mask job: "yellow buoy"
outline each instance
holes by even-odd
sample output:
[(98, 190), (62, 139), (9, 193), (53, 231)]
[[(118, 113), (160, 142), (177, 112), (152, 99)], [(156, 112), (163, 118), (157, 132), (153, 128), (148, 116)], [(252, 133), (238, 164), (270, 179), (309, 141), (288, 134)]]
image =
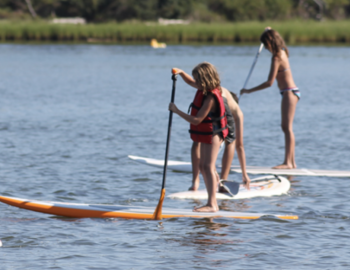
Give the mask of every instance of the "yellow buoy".
[(156, 39), (151, 39), (150, 45), (154, 48), (166, 48), (166, 44), (164, 43), (158, 43)]

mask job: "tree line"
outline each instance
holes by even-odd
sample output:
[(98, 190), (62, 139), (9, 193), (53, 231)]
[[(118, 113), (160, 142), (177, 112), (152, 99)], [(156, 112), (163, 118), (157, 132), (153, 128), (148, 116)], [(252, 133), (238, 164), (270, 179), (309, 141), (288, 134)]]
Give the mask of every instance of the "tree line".
[(155, 21), (159, 18), (176, 19), (183, 19), (195, 22), (230, 22), (253, 21), (302, 19), (323, 20), (327, 19), (338, 20), (346, 19), (350, 17), (350, 0), (0, 0), (0, 19), (25, 19), (34, 18), (49, 19), (59, 17), (80, 17), (84, 18), (89, 22), (97, 23), (115, 21), (119, 22), (136, 20), (139, 21)]

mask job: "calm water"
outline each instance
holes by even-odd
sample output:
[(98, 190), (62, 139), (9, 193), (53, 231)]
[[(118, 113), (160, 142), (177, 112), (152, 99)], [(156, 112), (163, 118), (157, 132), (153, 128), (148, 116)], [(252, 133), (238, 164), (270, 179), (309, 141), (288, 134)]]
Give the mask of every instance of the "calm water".
[[(254, 58), (258, 46), (170, 46), (163, 50), (154, 50), (147, 46), (56, 45), (4, 45), (0, 45), (0, 150), (0, 195), (34, 199), (83, 203), (118, 204), (155, 207), (158, 203), (162, 178), (161, 170), (132, 162), (127, 158), (128, 154), (164, 159), (168, 114), (167, 109), (171, 92), (171, 68), (175, 66), (190, 72), (195, 65), (208, 60), (218, 68), (224, 86), (237, 93), (243, 85)], [(300, 215), (297, 221), (284, 221), (269, 217), (257, 220), (205, 219), (174, 219), (158, 221), (111, 219), (73, 219), (50, 216), (0, 204), (0, 269), (218, 269), (350, 269), (350, 219), (349, 178), (307, 177), (291, 177), (292, 187), (288, 195), (273, 197), (220, 202), (222, 208), (237, 211)], [(350, 152), (349, 68), (350, 47), (290, 47), (291, 64), (296, 83), (301, 90), (302, 96), (297, 108), (294, 126), (296, 138), (296, 160), (299, 168), (349, 170)], [(284, 151), (283, 137), (280, 127), (280, 96), (276, 84), (269, 89), (241, 97), (241, 107), (245, 115), (245, 146), (248, 165), (274, 166), (282, 162)], [(189, 162), (191, 142), (188, 135), (188, 123), (174, 115), (169, 158)], [(167, 172), (167, 194), (184, 190), (189, 187), (191, 175), (183, 173)], [(267, 78), (270, 59), (269, 53), (265, 49), (259, 59), (248, 86), (254, 86)], [(179, 78), (176, 90), (176, 103), (181, 109), (186, 110), (195, 92)], [(165, 199), (164, 207), (190, 208), (203, 203), (199, 201)], [(231, 179), (240, 179), (238, 175), (232, 174)]]

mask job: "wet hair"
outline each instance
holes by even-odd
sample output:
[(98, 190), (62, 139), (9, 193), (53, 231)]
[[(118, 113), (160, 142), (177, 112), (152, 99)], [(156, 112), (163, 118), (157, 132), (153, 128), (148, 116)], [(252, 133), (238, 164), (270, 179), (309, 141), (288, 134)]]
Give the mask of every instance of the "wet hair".
[(269, 49), (272, 53), (274, 57), (275, 56), (280, 57), (281, 50), (285, 51), (288, 57), (289, 57), (289, 52), (284, 40), (278, 32), (272, 29), (270, 29), (264, 31), (260, 38), (260, 41), (264, 44), (265, 48)]
[(231, 95), (238, 105), (239, 101), (239, 100), (236, 94), (232, 92), (230, 92)]
[(215, 67), (211, 64), (207, 62), (205, 62), (198, 64), (192, 71), (192, 76), (193, 76), (195, 80), (197, 85), (203, 90), (203, 95), (207, 95), (208, 91), (214, 90), (214, 89), (218, 88), (220, 92), (222, 92), (220, 84), (220, 80), (219, 75)]

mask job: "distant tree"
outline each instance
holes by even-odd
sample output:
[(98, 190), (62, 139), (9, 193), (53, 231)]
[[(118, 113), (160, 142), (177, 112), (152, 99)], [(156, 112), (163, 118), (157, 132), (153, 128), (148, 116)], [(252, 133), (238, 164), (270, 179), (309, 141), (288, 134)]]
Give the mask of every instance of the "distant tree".
[(28, 10), (27, 7), (27, 3), (25, 1), (21, 0), (0, 0), (0, 7), (4, 9), (7, 9), (11, 11), (21, 11)]
[(99, 6), (99, 13), (96, 17), (97, 20), (112, 20), (121, 21), (134, 19), (143, 20), (155, 20), (157, 17), (158, 8), (157, 10), (157, 0), (101, 0)]
[(299, 16), (305, 19), (314, 18), (312, 19), (322, 20), (323, 18), (325, 7), (325, 2), (322, 0), (299, 0), (298, 6)]
[(187, 0), (158, 0), (158, 5), (157, 3), (158, 9), (158, 14), (156, 14), (160, 17), (171, 19), (175, 19), (184, 18), (190, 15), (193, 10), (193, 2), (195, 1)]
[(326, 9), (326, 13), (329, 18), (335, 19), (337, 20), (344, 19), (349, 15), (350, 9), (350, 0), (323, 0), (325, 1)]
[(281, 20), (298, 17), (309, 19), (315, 19), (320, 20), (324, 18), (328, 18), (340, 20), (349, 17), (350, 13), (350, 0), (0, 0), (1, 18), (9, 17), (13, 16), (17, 18), (37, 17), (46, 18), (55, 16), (60, 17), (82, 17), (91, 22), (138, 20), (143, 21), (156, 20), (160, 17), (171, 19), (188, 19), (210, 22), (213, 21), (220, 21), (277, 20)]
[(289, 0), (257, 0), (253, 1), (249, 0), (210, 0), (208, 4), (209, 8), (215, 12), (222, 14), (230, 21), (262, 20), (271, 19), (285, 19), (288, 15), (292, 6), (292, 2)]
[(29, 11), (33, 18), (37, 17), (37, 15), (34, 9), (33, 8), (31, 1), (32, 0), (25, 0), (26, 3)]
[(32, 2), (37, 14), (41, 17), (45, 18), (51, 16), (55, 17), (56, 15), (55, 9), (59, 7), (62, 1), (58, 0), (32, 0)]

